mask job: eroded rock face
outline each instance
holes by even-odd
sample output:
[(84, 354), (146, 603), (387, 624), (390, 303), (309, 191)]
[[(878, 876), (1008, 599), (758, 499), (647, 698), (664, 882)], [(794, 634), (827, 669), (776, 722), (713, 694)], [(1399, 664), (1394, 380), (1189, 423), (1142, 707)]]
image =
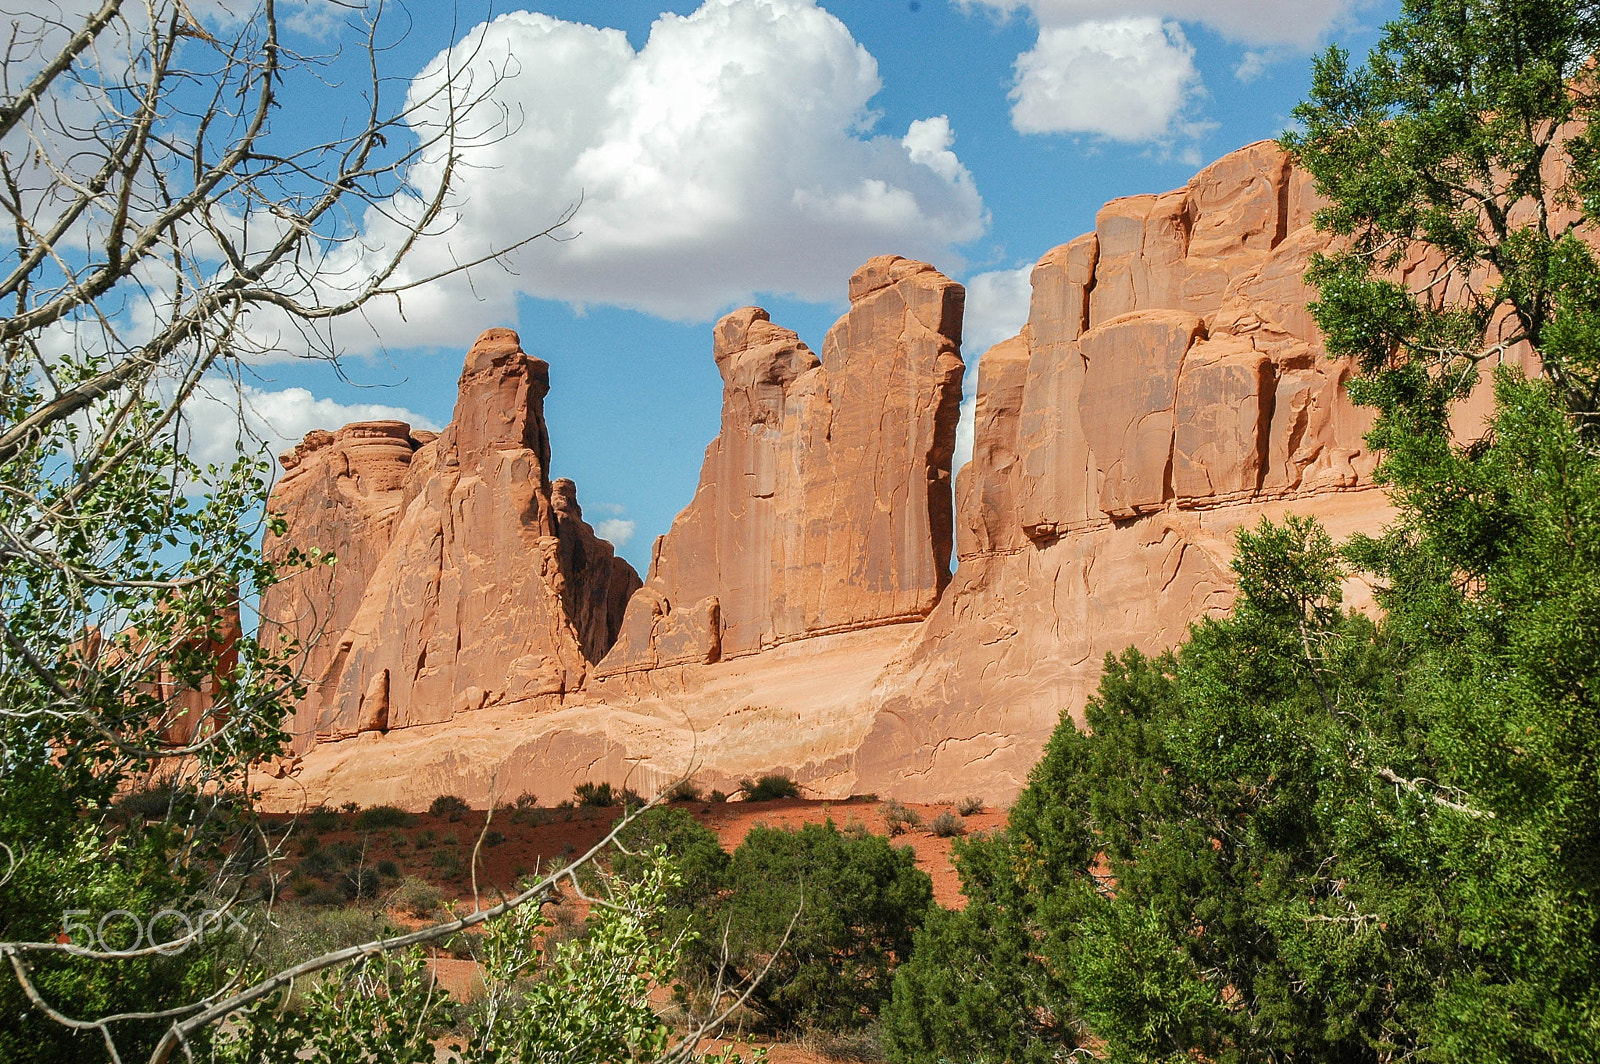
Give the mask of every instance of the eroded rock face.
[(319, 564), (268, 589), (261, 597), (262, 637), (264, 642), (280, 638), (297, 640), (301, 649), (294, 662), (312, 687), (310, 696), (299, 704), (290, 729), (302, 749), (314, 731), (321, 684), (328, 676), (344, 632), (349, 627), (389, 545), (403, 502), (403, 487), (414, 453), (431, 434), (412, 434), (407, 424), (395, 421), (357, 422), (334, 432), (314, 430), (297, 446), (279, 457), (285, 471), (268, 499), (267, 510), (287, 520), (285, 535), (267, 534), (263, 548), (268, 556), (283, 561), (291, 550), (335, 554), (336, 565)]
[(1237, 527), (1293, 511), (1317, 514), (1336, 536), (1378, 529), (1392, 512), (1370, 479), (1376, 460), (1361, 440), (1371, 421), (1343, 396), (1349, 365), (1329, 361), (1305, 306), (1315, 295), (1301, 281), (1307, 262), (1328, 240), (1312, 228), (1309, 183), (1273, 145), (1262, 143), (1227, 156), (1174, 193), (1117, 200), (1099, 212), (1096, 231), (1049, 252), (1035, 266), (1030, 320), (1019, 336), (992, 349), (980, 362), (974, 460), (962, 473), (959, 497), (960, 561), (957, 583), (878, 682), (870, 704), (877, 721), (857, 752), (857, 787), (913, 798), (952, 797), (964, 786), (983, 795), (1015, 795), (1063, 710), (1079, 721), (1107, 654), (1133, 645), (1152, 653), (1182, 640), (1191, 621), (1232, 606), (1233, 534)]
[[(1019, 791), (1063, 711), (1079, 721), (1108, 651), (1159, 651), (1182, 639), (1190, 622), (1232, 606), (1234, 531), (1289, 512), (1317, 514), (1335, 537), (1379, 529), (1391, 513), (1361, 438), (1370, 421), (1343, 397), (1349, 367), (1329, 361), (1306, 308), (1305, 266), (1327, 240), (1311, 227), (1311, 186), (1270, 143), (1230, 154), (1173, 193), (1118, 200), (1101, 211), (1095, 231), (1049, 252), (1035, 266), (1029, 323), (980, 361), (973, 460), (958, 477), (955, 528), (960, 565), (949, 585), (949, 463), (959, 397), (961, 288), (926, 265), (892, 257), (873, 259), (850, 280), (851, 307), (817, 354), (753, 307), (718, 322), (713, 349), (724, 383), (722, 431), (708, 449), (696, 497), (655, 547), (650, 579), (617, 611), (627, 580), (580, 563), (587, 540), (563, 540), (560, 515), (579, 512), (564, 485), (516, 496), (541, 516), (530, 525), (506, 523), (516, 508), (486, 509), (468, 525), (474, 484), (501, 477), (499, 462), (523, 461), (531, 485), (544, 454), (526, 422), (496, 430), (500, 444), (465, 446), (453, 430), (414, 452), (386, 556), (371, 578), (329, 706), (341, 727), (370, 733), (308, 754), (296, 783), (321, 799), (421, 803), (446, 790), (482, 801), (524, 788), (559, 797), (584, 778), (650, 789), (694, 768), (708, 787), (778, 769), (821, 798), (864, 792), (928, 801), (974, 794), (1005, 803)], [(513, 690), (571, 689), (604, 630), (616, 644), (560, 709), (534, 716), (487, 704)], [(532, 612), (539, 650), (513, 648), (481, 625), (538, 592), (574, 619), (560, 630), (555, 605)], [(439, 719), (463, 696), (491, 730), (445, 722), (383, 736), (382, 727)], [(515, 548), (544, 567), (475, 570), (472, 560)], [(437, 681), (407, 663), (437, 645), (453, 672)], [(435, 643), (407, 633), (400, 617), (437, 616)], [(482, 389), (486, 402), (522, 401), (510, 378)], [(521, 657), (527, 672), (490, 680), (488, 662)]]
[(522, 352), (515, 332), (492, 328), (467, 353), (453, 423), (434, 439), (416, 439), (398, 422), (347, 426), (325, 443), (321, 434), (295, 450), (268, 506), (287, 515), (290, 538), (283, 541), (337, 551), (338, 565), (280, 585), (262, 604), (266, 621), (310, 643), (324, 615), (326, 632), (306, 656), (309, 695), (296, 713), (297, 743), (436, 722), (488, 705), (560, 695), (581, 685), (589, 665), (609, 649), (638, 576), (583, 520), (571, 481), (549, 481), (549, 443), (541, 405), (548, 390), (548, 365)]
[(598, 669), (601, 678), (746, 655), (797, 639), (920, 618), (930, 611), (949, 578), (951, 538), (950, 467), (963, 369), (959, 351), (964, 289), (926, 264), (887, 255), (870, 261), (850, 279), (851, 310), (828, 332), (820, 359), (791, 331), (772, 324), (765, 311), (751, 306), (724, 317), (714, 329), (714, 355), (724, 382), (721, 432), (707, 450), (697, 494), (656, 547), (646, 588), (631, 601), (618, 642)]

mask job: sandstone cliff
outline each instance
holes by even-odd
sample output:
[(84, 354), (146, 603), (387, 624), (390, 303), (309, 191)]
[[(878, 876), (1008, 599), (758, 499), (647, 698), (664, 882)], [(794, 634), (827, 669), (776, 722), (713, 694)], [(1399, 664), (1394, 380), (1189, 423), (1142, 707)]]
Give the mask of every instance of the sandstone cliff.
[(288, 471), (269, 501), (269, 510), (285, 514), (289, 533), (268, 550), (317, 547), (336, 552), (338, 563), (292, 579), (262, 600), (264, 632), (277, 628), (309, 645), (305, 674), (312, 688), (295, 716), (296, 743), (303, 750), (314, 736), (334, 738), (440, 721), (488, 705), (557, 696), (582, 684), (588, 667), (609, 649), (638, 576), (583, 522), (571, 481), (549, 481), (549, 443), (542, 412), (549, 366), (522, 352), (515, 332), (495, 328), (481, 335), (466, 357), (453, 422), (435, 438), (412, 437), (399, 422), (349, 425), (331, 438), (315, 433), (283, 461)]
[(1020, 335), (990, 350), (980, 362), (974, 457), (958, 480), (959, 566), (956, 584), (874, 689), (870, 710), (875, 720), (856, 757), (856, 786), (916, 798), (953, 796), (956, 779), (983, 794), (1015, 794), (1063, 710), (1080, 720), (1106, 654), (1131, 645), (1153, 652), (1181, 640), (1190, 621), (1232, 605), (1233, 530), (1291, 510), (1318, 514), (1336, 535), (1378, 529), (1391, 511), (1370, 479), (1375, 460), (1361, 441), (1370, 419), (1343, 396), (1349, 365), (1329, 361), (1305, 305), (1315, 296), (1300, 280), (1311, 255), (1328, 244), (1311, 226), (1311, 185), (1272, 144), (1261, 143), (1227, 156), (1174, 193), (1117, 200), (1100, 211), (1095, 231), (1047, 253), (1034, 268), (1030, 319)]
[[(1189, 622), (1231, 605), (1233, 530), (1291, 510), (1318, 514), (1336, 536), (1380, 527), (1390, 513), (1361, 438), (1368, 420), (1343, 397), (1349, 367), (1326, 359), (1300, 276), (1325, 239), (1312, 229), (1310, 182), (1271, 144), (1254, 145), (1221, 159), (1174, 193), (1117, 200), (1101, 210), (1094, 232), (1048, 252), (1034, 269), (1031, 317), (1020, 335), (993, 348), (980, 361), (974, 457), (957, 479), (955, 537), (960, 566), (949, 580), (949, 465), (960, 376), (960, 288), (923, 264), (875, 258), (851, 279), (851, 307), (817, 355), (752, 307), (719, 322), (713, 348), (724, 382), (722, 431), (708, 449), (696, 497), (656, 546), (649, 581), (631, 597), (614, 646), (577, 692), (571, 650), (552, 636), (530, 689), (564, 689), (563, 704), (532, 715), (510, 703), (480, 709), (470, 727), (444, 721), (464, 685), (435, 693), (412, 678), (405, 729), (320, 746), (302, 767), (294, 798), (422, 803), (443, 790), (482, 800), (526, 790), (558, 799), (584, 778), (650, 788), (692, 769), (707, 787), (772, 770), (787, 771), (821, 797), (868, 791), (910, 799), (1014, 796), (1063, 710), (1079, 719), (1107, 651), (1163, 649), (1182, 638)], [(390, 639), (402, 643), (401, 618), (448, 631), (447, 598), (367, 590), (345, 656), (364, 671), (324, 690), (324, 719), (348, 720)], [(505, 613), (456, 611), (463, 644), (492, 641)], [(401, 495), (410, 501), (417, 466), (440, 471), (444, 438), (417, 451)], [(414, 505), (403, 500), (390, 552), (409, 539)], [(482, 573), (479, 598), (486, 603), (510, 575)], [(367, 610), (388, 602), (388, 636)], [(594, 580), (585, 602), (617, 601)]]
[(868, 262), (849, 280), (850, 311), (828, 332), (820, 359), (791, 331), (772, 324), (766, 312), (753, 306), (727, 315), (715, 327), (713, 355), (724, 380), (721, 433), (708, 447), (695, 497), (655, 546), (649, 579), (628, 608), (619, 640), (598, 670), (601, 677), (749, 655), (797, 639), (923, 617), (949, 580), (951, 541), (950, 471), (963, 374), (959, 348), (964, 289), (926, 264), (886, 255)]

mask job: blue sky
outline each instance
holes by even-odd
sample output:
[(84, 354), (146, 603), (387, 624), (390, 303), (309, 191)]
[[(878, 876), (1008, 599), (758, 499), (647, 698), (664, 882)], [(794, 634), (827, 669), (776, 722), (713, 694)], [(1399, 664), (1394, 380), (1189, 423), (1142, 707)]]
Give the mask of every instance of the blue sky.
[[(541, 242), (519, 252), (512, 275), (486, 269), (407, 300), (404, 319), (383, 309), (341, 337), (349, 350), (343, 379), (323, 365), (289, 361), (261, 366), (248, 394), (269, 444), (348, 420), (397, 412), (437, 426), (449, 421), (463, 352), (481, 329), (514, 325), (526, 350), (550, 361), (553, 475), (573, 477), (586, 513), (643, 572), (653, 540), (692, 496), (704, 448), (718, 429), (721, 384), (710, 356), (710, 323), (723, 312), (754, 300), (816, 348), (840, 312), (850, 268), (871, 254), (896, 252), (926, 259), (969, 286), (968, 391), (981, 350), (1016, 330), (1026, 312), (1026, 268), (1049, 249), (1090, 229), (1104, 200), (1180, 186), (1199, 168), (1243, 144), (1280, 134), (1307, 87), (1313, 51), (1337, 42), (1362, 55), (1398, 0), (605, 0), (551, 0), (475, 29), (475, 13), (417, 1), (409, 34), (383, 61), (402, 85), (459, 42), (478, 46), (475, 71), (513, 75), (477, 81), (513, 120), (475, 149), (449, 238), (421, 251), (417, 267), (548, 225), (578, 192), (585, 197), (564, 244)], [(227, 434), (198, 415), (196, 439), (213, 446)], [(308, 120), (325, 122), (332, 108), (306, 98)]]

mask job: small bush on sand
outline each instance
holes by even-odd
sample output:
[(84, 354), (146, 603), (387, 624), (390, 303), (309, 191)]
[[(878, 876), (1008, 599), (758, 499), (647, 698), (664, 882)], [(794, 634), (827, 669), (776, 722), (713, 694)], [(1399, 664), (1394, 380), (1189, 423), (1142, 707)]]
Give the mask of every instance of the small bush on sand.
[(746, 801), (767, 801), (788, 798), (800, 798), (799, 785), (789, 777), (779, 774), (767, 774), (752, 782), (748, 780), (741, 781)]
[(890, 800), (880, 808), (889, 836), (896, 836), (921, 826), (922, 819), (919, 813), (908, 808), (897, 800)]
[(702, 800), (703, 792), (691, 779), (684, 779), (678, 781), (663, 794), (664, 799), (669, 802), (697, 802)]
[(981, 797), (969, 796), (957, 803), (956, 810), (959, 815), (964, 817), (973, 815), (982, 812), (985, 803)]
[(435, 912), (441, 904), (442, 896), (438, 888), (419, 878), (407, 877), (394, 892), (392, 904), (393, 908), (406, 915), (416, 918), (424, 918)]
[(410, 827), (416, 819), (412, 814), (392, 805), (378, 805), (363, 810), (356, 815), (354, 821), (355, 828), (359, 831), (372, 831), (384, 829)]
[(452, 822), (460, 821), (471, 810), (471, 806), (460, 796), (444, 794), (436, 797), (429, 806), (429, 813), (435, 816), (444, 816)]
[(946, 838), (964, 835), (967, 829), (961, 817), (950, 811), (944, 811), (934, 818), (930, 825), (931, 832), (937, 837)]
[(594, 807), (609, 807), (617, 804), (617, 798), (610, 783), (606, 782), (596, 783), (587, 781), (577, 785), (574, 790), (574, 798), (579, 805)]

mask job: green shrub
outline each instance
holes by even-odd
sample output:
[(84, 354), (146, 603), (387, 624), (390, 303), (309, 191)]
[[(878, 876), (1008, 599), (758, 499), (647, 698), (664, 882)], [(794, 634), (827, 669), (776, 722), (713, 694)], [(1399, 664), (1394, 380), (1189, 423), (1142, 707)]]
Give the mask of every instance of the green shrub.
[(910, 848), (894, 848), (880, 836), (853, 837), (839, 831), (831, 821), (791, 831), (755, 827), (730, 857), (727, 897), (716, 911), (717, 927), (727, 926), (733, 966), (742, 977), (753, 976), (778, 948), (791, 919), (795, 919), (792, 935), (750, 1000), (753, 1006), (780, 1028), (854, 1029), (868, 1024), (889, 997), (893, 967), (910, 954), (914, 931), (932, 904), (931, 879), (917, 868)]
[(747, 801), (757, 802), (800, 797), (799, 785), (789, 777), (779, 774), (765, 774), (755, 781), (743, 780), (741, 788)]
[(429, 808), (429, 814), (436, 816), (443, 816), (452, 822), (460, 821), (467, 813), (471, 812), (471, 806), (461, 797), (448, 794), (441, 794), (432, 801)]
[(482, 844), (484, 847), (491, 848), (501, 845), (506, 841), (506, 836), (500, 831), (491, 829), (485, 832), (482, 838)]
[(345, 871), (339, 878), (337, 886), (346, 899), (353, 900), (375, 897), (381, 888), (380, 874), (373, 868), (352, 868)]
[(437, 887), (420, 878), (407, 877), (394, 892), (392, 904), (395, 909), (413, 918), (424, 918), (429, 916), (439, 908), (442, 900), (441, 892)]
[(697, 802), (702, 800), (703, 792), (691, 779), (682, 779), (673, 784), (662, 796), (667, 802)]
[(728, 795), (719, 789), (713, 789), (708, 797), (710, 802), (719, 804), (727, 801)]
[(950, 811), (944, 811), (934, 818), (930, 825), (930, 830), (936, 837), (945, 838), (960, 836), (966, 834), (966, 828), (961, 817)]
[(309, 830), (320, 833), (335, 830), (340, 826), (339, 814), (323, 805), (306, 811), (304, 815)]
[(523, 792), (514, 800), (514, 807), (519, 810), (533, 809), (538, 807), (538, 801), (537, 796), (529, 792)]
[(401, 873), (399, 867), (395, 861), (391, 859), (384, 859), (377, 862), (375, 866), (379, 875), (392, 879), (399, 878)]
[(418, 849), (425, 849), (433, 847), (437, 844), (437, 837), (434, 831), (430, 829), (425, 829), (418, 832), (415, 838), (415, 844)]
[(956, 806), (956, 810), (960, 816), (965, 817), (981, 813), (984, 807), (984, 800), (980, 797), (970, 796), (960, 800)]
[(617, 804), (617, 800), (610, 782), (597, 783), (586, 781), (577, 785), (574, 790), (574, 798), (579, 805), (593, 807), (609, 807)]
[(921, 826), (922, 819), (919, 813), (908, 808), (897, 800), (890, 800), (881, 807), (880, 811), (885, 821), (886, 829), (891, 837), (896, 836)]
[(355, 816), (354, 825), (358, 831), (369, 832), (383, 829), (410, 828), (415, 822), (415, 815), (392, 805), (378, 805), (362, 810)]

